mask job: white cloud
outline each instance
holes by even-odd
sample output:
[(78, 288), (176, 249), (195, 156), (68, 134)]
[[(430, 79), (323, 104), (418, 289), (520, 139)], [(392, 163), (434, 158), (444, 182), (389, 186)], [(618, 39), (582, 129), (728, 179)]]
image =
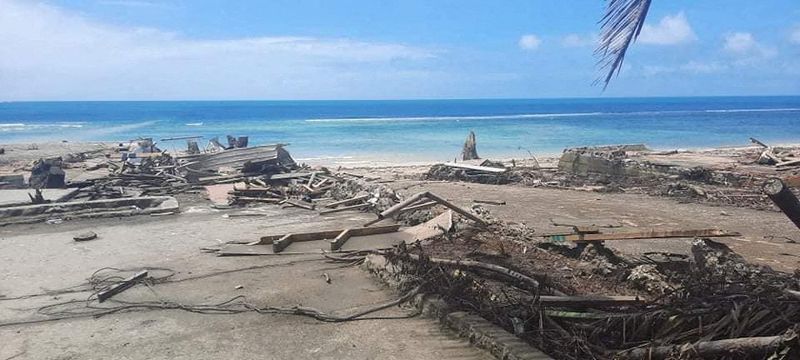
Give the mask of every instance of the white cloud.
[(692, 60), (685, 64), (680, 67), (681, 70), (697, 74), (707, 74), (723, 72), (729, 68), (729, 66), (723, 63), (717, 62), (705, 62)]
[(163, 2), (151, 1), (143, 0), (100, 0), (96, 2), (101, 5), (120, 6), (134, 8), (169, 8), (173, 5)]
[(598, 42), (598, 37), (596, 34), (592, 34), (582, 35), (573, 33), (567, 35), (562, 38), (561, 43), (563, 47), (581, 47), (596, 46)]
[(755, 37), (751, 33), (745, 32), (735, 32), (725, 36), (724, 41), (723, 49), (738, 58), (738, 65), (745, 65), (761, 60), (773, 58), (777, 55), (777, 48), (766, 46), (757, 41)]
[(673, 45), (686, 43), (695, 41), (697, 38), (683, 11), (675, 15), (668, 15), (662, 18), (657, 25), (645, 24), (637, 41), (644, 44), (663, 45)]
[(699, 75), (720, 73), (728, 70), (731, 67), (727, 64), (716, 61), (701, 61), (693, 60), (677, 66), (653, 65), (642, 65), (642, 74), (646, 76), (652, 76), (664, 74), (674, 74), (678, 73), (687, 74), (685, 73)]
[(521, 36), (518, 42), (518, 45), (521, 49), (530, 51), (535, 50), (541, 45), (542, 41), (539, 37), (533, 34), (527, 34), (522, 36)]
[(789, 36), (789, 40), (791, 43), (800, 45), (800, 25), (794, 27), (791, 31)]
[(154, 29), (110, 26), (49, 5), (24, 1), (0, 0), (0, 47), (7, 56), (0, 56), (0, 74), (2, 78), (0, 100), (29, 99), (184, 98), (279, 98), (308, 97), (309, 90), (316, 91), (319, 97), (354, 96), (340, 91), (360, 86), (366, 89), (375, 81), (376, 73), (399, 74), (404, 68), (437, 57), (437, 51), (400, 44), (368, 42), (349, 39), (303, 37), (260, 37), (225, 39), (190, 39), (177, 34)]
[(753, 35), (749, 33), (738, 32), (736, 33), (730, 34), (725, 37), (724, 48), (726, 50), (733, 53), (746, 53), (755, 49), (758, 45)]

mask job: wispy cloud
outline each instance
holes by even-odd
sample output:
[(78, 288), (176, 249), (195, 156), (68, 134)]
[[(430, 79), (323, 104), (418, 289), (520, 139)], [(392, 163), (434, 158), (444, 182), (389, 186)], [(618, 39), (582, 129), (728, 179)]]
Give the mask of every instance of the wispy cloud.
[(521, 36), (518, 42), (519, 48), (528, 51), (536, 50), (541, 45), (542, 41), (537, 35), (533, 34), (528, 34)]
[(687, 43), (695, 41), (697, 37), (683, 12), (673, 15), (668, 15), (662, 18), (656, 25), (646, 24), (643, 27), (638, 41), (644, 44), (661, 45), (673, 45)]
[(724, 39), (723, 48), (726, 52), (737, 58), (737, 62), (743, 65), (763, 60), (774, 58), (778, 52), (776, 48), (762, 44), (756, 40), (755, 36), (748, 32), (736, 32), (725, 35)]
[(114, 6), (118, 6), (134, 8), (169, 8), (174, 7), (174, 4), (168, 3), (164, 1), (158, 1), (136, 0), (98, 0), (97, 4), (103, 5)]
[(333, 95), (344, 86), (366, 86), (377, 72), (391, 72), (438, 57), (438, 51), (401, 44), (369, 42), (343, 38), (279, 37), (270, 36), (228, 39), (192, 39), (156, 29), (120, 27), (103, 24), (49, 5), (11, 0), (0, 0), (0, 49), (15, 56), (0, 56), (0, 72), (3, 76), (0, 99), (51, 98), (98, 98), (119, 97), (138, 98), (235, 97), (239, 96), (290, 97), (329, 83)]
[(593, 47), (598, 44), (599, 38), (597, 34), (590, 34), (582, 35), (573, 33), (565, 35), (561, 40), (561, 45), (564, 47)]
[(795, 27), (790, 30), (789, 41), (794, 44), (800, 45), (800, 25), (796, 25)]

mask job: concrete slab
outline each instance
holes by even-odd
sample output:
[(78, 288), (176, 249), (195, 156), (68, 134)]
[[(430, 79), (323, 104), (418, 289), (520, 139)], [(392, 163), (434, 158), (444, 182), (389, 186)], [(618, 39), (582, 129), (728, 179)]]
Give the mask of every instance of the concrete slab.
[[(29, 194), (32, 196), (36, 194), (34, 189), (5, 189), (0, 191), (0, 207), (16, 206), (21, 205), (30, 205), (31, 201)], [(80, 190), (76, 188), (74, 189), (42, 189), (42, 195), (46, 201), (59, 202), (72, 196)]]

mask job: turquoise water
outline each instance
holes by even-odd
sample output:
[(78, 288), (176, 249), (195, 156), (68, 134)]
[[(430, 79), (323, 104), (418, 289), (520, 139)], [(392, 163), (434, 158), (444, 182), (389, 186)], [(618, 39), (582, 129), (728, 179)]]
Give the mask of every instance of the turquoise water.
[[(142, 137), (161, 138), (194, 135), (223, 138), (226, 134), (250, 136), (251, 144), (282, 142), (291, 144), (289, 149), (297, 159), (385, 159), (391, 161), (447, 160), (457, 156), (468, 132), (473, 129), (477, 133), (479, 154), (484, 157), (506, 158), (527, 156), (529, 150), (535, 154), (554, 154), (566, 147), (622, 143), (645, 143), (655, 148), (700, 148), (746, 144), (751, 136), (773, 143), (800, 143), (800, 96), (785, 97), (637, 98), (497, 100), (361, 101), (241, 101), (167, 102), (22, 102), (0, 103), (0, 142), (87, 141), (119, 141)], [(174, 146), (183, 148), (184, 142), (176, 142)]]

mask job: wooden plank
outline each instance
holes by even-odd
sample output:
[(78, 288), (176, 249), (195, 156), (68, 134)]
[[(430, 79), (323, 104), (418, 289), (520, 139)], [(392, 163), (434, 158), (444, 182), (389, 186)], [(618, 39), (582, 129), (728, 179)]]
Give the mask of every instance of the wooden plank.
[(149, 271), (145, 270), (135, 274), (119, 283), (113, 285), (107, 289), (99, 292), (97, 294), (98, 301), (101, 303), (117, 294), (118, 294), (131, 287), (135, 285), (139, 281), (147, 277)]
[(475, 203), (482, 204), (501, 205), (506, 205), (506, 202), (501, 200), (488, 200), (474, 199), (473, 202)]
[(237, 196), (234, 198), (238, 201), (249, 202), (255, 202), (274, 203), (278, 203), (283, 201), (283, 199), (277, 198), (273, 198), (253, 197), (241, 196)]
[(341, 205), (345, 205), (350, 203), (369, 199), (372, 196), (368, 194), (364, 194), (366, 195), (357, 196), (352, 198), (339, 201), (324, 205), (324, 207), (329, 208), (333, 208), (337, 207)]
[(646, 239), (671, 238), (715, 237), (741, 236), (736, 232), (731, 232), (715, 229), (701, 229), (699, 230), (654, 230), (639, 232), (601, 233), (591, 234), (593, 233), (583, 234), (557, 235), (545, 236), (551, 241), (556, 242), (571, 241), (575, 242), (590, 241), (604, 241), (623, 240)]
[(796, 165), (800, 165), (800, 159), (798, 159), (796, 160), (786, 161), (778, 163), (774, 166), (779, 167), (783, 167)]
[(293, 200), (289, 199), (291, 200), (286, 200), (286, 203), (296, 207), (302, 208), (308, 210), (314, 210), (314, 204), (310, 204), (302, 201), (297, 200)]
[(450, 167), (459, 168), (478, 171), (484, 172), (495, 173), (503, 173), (507, 172), (508, 168), (500, 168), (481, 166), (463, 164), (455, 163), (444, 163), (445, 166)]
[(284, 180), (289, 179), (300, 178), (308, 176), (310, 176), (314, 173), (310, 172), (293, 172), (291, 173), (274, 174), (270, 176), (270, 180)]
[(634, 296), (549, 296), (541, 295), (538, 300), (545, 305), (564, 307), (591, 307), (614, 306), (620, 306), (638, 304), (642, 302), (641, 298)]
[[(292, 239), (294, 242), (303, 241), (310, 241), (317, 240), (332, 239), (339, 235), (345, 229), (338, 229), (336, 230), (327, 230), (315, 232), (299, 233), (294, 233)], [(399, 224), (382, 226), (358, 228), (351, 229), (353, 236), (359, 236), (399, 231), (400, 226)], [(259, 241), (249, 245), (268, 245), (282, 238), (287, 234), (282, 234), (280, 235), (270, 235), (261, 237)]]
[(320, 211), (320, 214), (323, 215), (349, 210), (355, 209), (359, 209), (372, 206), (372, 204), (367, 203), (363, 203), (361, 204), (357, 204), (333, 209), (329, 209)]

